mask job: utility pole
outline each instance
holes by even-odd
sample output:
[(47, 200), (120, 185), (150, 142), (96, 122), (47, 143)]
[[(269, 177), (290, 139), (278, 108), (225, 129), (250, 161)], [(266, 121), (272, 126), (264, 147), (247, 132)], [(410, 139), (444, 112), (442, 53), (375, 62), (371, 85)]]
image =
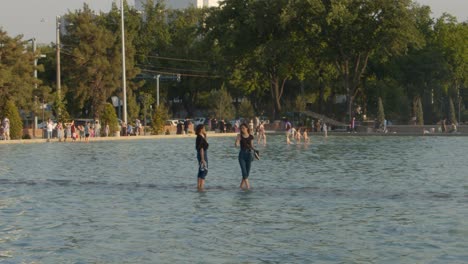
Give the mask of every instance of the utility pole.
[(157, 83), (157, 104), (156, 104), (159, 108), (159, 100), (160, 102), (159, 97), (159, 82), (161, 75), (160, 76), (159, 74), (155, 76)]
[[(61, 75), (60, 56), (60, 21), (61, 17), (57, 15), (56, 20), (56, 58), (57, 62), (56, 63), (57, 67), (56, 71), (56, 75), (57, 95), (57, 101), (58, 99), (60, 103), (61, 101)], [(60, 110), (61, 105), (59, 105), (58, 110), (58, 118), (60, 118)]]
[(127, 106), (126, 85), (126, 77), (125, 48), (125, 42), (124, 21), (124, 2), (125, 1), (121, 0), (121, 27), (122, 47), (122, 77), (123, 97), (123, 118), (124, 118), (123, 122), (128, 125), (127, 120)]

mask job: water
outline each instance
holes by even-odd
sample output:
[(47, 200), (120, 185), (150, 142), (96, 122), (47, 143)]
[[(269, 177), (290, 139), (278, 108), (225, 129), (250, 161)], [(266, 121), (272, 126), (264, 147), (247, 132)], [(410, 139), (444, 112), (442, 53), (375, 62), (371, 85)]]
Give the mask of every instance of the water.
[(268, 147), (259, 147), (262, 156), (260, 161), (254, 161), (250, 179), (254, 190), (245, 192), (238, 189), (241, 177), (233, 138), (209, 138), (210, 147), (208, 152), (210, 165), (205, 192), (196, 192), (196, 162), (193, 138), (96, 142), (90, 144), (68, 143), (0, 145), (0, 263), (468, 263), (468, 186), (467, 137), (345, 137), (313, 138), (310, 145), (286, 145), (283, 136), (269, 136)]

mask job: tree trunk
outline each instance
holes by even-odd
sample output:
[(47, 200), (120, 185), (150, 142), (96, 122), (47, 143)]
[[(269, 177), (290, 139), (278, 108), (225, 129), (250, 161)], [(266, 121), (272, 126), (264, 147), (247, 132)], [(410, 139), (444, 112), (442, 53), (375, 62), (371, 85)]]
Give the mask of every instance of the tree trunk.
[(271, 79), (270, 84), (271, 82), (271, 89), (270, 87), (272, 97), (273, 105), (273, 111), (275, 120), (279, 120), (282, 109), (281, 103), (281, 99), (283, 92), (286, 79), (283, 79), (282, 83), (280, 85), (279, 80), (280, 79), (276, 76), (272, 76)]

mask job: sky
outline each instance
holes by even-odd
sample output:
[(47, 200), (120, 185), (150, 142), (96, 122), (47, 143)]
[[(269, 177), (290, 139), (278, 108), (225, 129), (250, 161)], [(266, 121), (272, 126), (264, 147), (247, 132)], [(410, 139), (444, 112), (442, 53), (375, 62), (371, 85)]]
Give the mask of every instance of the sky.
[[(82, 9), (83, 3), (87, 3), (93, 10), (106, 12), (110, 10), (112, 4), (115, 0), (0, 0), (0, 26), (2, 30), (7, 31), (8, 35), (13, 37), (21, 34), (25, 40), (30, 39), (34, 37), (40, 43), (47, 44), (51, 42), (55, 42), (56, 34), (55, 24), (56, 16), (65, 14), (70, 10)], [(457, 17), (458, 21), (468, 21), (468, 0), (415, 0), (420, 4), (430, 6), (433, 13), (433, 17), (438, 17), (445, 12), (449, 13)], [(128, 0), (129, 4), (133, 5), (135, 0)], [(117, 4), (121, 1), (117, 0)]]

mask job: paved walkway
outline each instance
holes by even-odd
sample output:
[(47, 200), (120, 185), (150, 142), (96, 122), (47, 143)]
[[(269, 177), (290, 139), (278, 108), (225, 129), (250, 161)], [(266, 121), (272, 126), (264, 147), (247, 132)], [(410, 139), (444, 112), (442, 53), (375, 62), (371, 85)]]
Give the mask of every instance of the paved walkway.
[[(159, 135), (137, 136), (132, 136), (110, 137), (93, 137), (89, 139), (90, 143), (98, 141), (106, 141), (127, 140), (156, 139), (154, 140), (163, 139), (186, 138), (191, 138), (195, 139), (196, 136), (194, 134), (184, 135), (176, 135), (172, 134), (170, 135)], [(0, 144), (23, 144), (44, 143), (48, 143), (47, 139), (32, 139), (10, 140), (0, 140)], [(208, 137), (236, 137), (236, 133), (208, 133)], [(53, 138), (49, 143), (59, 143), (58, 138)], [(84, 139), (80, 140), (82, 141), (78, 140), (74, 143), (85, 143)], [(66, 143), (72, 142), (69, 138)]]

